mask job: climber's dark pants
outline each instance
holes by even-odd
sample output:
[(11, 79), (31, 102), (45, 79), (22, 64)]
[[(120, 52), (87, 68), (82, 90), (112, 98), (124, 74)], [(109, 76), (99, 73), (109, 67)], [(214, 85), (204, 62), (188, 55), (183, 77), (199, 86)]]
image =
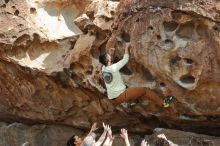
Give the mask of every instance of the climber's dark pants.
[(149, 89), (145, 87), (130, 87), (132, 88), (128, 88), (115, 99), (111, 101), (113, 101), (113, 105), (116, 106), (126, 101), (133, 99), (140, 98), (140, 97), (148, 99), (152, 101), (156, 104), (160, 106), (162, 106), (163, 102), (163, 99), (161, 98), (155, 93)]

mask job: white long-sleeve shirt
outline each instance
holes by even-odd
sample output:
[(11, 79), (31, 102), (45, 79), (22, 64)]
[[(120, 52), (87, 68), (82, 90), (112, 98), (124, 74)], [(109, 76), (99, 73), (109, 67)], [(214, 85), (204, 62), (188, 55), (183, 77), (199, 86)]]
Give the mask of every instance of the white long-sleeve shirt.
[(122, 67), (128, 63), (129, 58), (129, 54), (125, 53), (123, 57), (123, 59), (122, 59), (118, 62), (109, 66), (103, 66), (102, 68), (102, 72), (109, 72), (111, 73), (113, 78), (111, 82), (110, 83), (106, 83), (105, 81), (105, 83), (107, 90), (108, 98), (111, 99), (117, 98), (118, 96), (126, 90), (126, 87), (122, 79), (121, 75), (119, 71)]

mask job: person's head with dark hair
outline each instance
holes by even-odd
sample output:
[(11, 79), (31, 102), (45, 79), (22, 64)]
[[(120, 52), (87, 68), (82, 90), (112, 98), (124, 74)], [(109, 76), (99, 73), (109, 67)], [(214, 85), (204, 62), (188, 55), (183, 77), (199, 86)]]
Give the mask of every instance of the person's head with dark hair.
[(71, 137), (67, 142), (67, 146), (79, 146), (82, 142), (81, 138), (75, 135), (71, 136)]
[(102, 54), (99, 56), (99, 62), (104, 65), (107, 66), (109, 60), (108, 59), (108, 54), (106, 53)]
[(109, 47), (106, 53), (100, 55), (99, 58), (99, 62), (104, 65), (107, 66), (107, 65), (111, 65), (113, 62), (113, 58), (115, 50), (115, 48), (113, 47)]
[(157, 138), (156, 143), (155, 141), (155, 146), (170, 146), (169, 142), (165, 139), (163, 138)]

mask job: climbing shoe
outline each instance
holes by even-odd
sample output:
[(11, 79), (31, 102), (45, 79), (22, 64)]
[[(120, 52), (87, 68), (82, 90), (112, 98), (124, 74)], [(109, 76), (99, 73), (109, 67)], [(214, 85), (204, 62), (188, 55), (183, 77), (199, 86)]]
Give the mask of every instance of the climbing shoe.
[(171, 96), (164, 99), (163, 107), (165, 107), (163, 108), (169, 107), (175, 97), (176, 96)]
[(132, 107), (136, 106), (139, 102), (139, 100), (138, 99), (134, 99), (129, 102), (130, 106), (131, 107)]

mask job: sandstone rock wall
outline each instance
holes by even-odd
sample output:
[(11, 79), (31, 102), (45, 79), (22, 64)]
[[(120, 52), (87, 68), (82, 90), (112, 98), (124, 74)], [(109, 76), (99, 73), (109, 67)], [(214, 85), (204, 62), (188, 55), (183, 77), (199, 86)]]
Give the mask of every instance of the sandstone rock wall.
[(33, 126), (28, 126), (21, 123), (15, 123), (11, 124), (1, 123), (0, 126), (1, 131), (0, 134), (0, 145), (3, 146), (62, 146), (60, 145), (65, 146), (66, 144), (66, 140), (70, 138), (73, 134), (78, 135), (82, 135), (83, 131), (76, 129), (68, 127), (63, 126), (51, 125), (42, 125), (38, 124)]
[(149, 143), (153, 145), (156, 139), (157, 139), (157, 135), (161, 134), (163, 133), (166, 137), (167, 139), (172, 141), (174, 143), (183, 146), (192, 146), (207, 145), (212, 146), (219, 145), (219, 141), (220, 139), (216, 137), (206, 136), (204, 135), (187, 132), (180, 131), (176, 130), (162, 129), (158, 128), (154, 130), (154, 134), (145, 137)]
[[(148, 1), (138, 0), (136, 1), (123, 1), (119, 6), (119, 10), (113, 26), (114, 31), (111, 39), (112, 41), (116, 40), (116, 46), (121, 46), (125, 42), (131, 42), (132, 48), (131, 52), (132, 60), (128, 67), (130, 69), (131, 73), (127, 75), (127, 84), (138, 86), (132, 83), (140, 80), (140, 76), (144, 85), (152, 88), (162, 96), (175, 95), (177, 98), (173, 105), (177, 111), (181, 113), (178, 119), (193, 121), (211, 121), (207, 120), (211, 115), (216, 118), (217, 126), (219, 119), (219, 107), (220, 103), (219, 96), (219, 75), (220, 71), (219, 62), (219, 7), (218, 2), (210, 1)], [(119, 54), (121, 53), (119, 49)]]
[[(219, 131), (220, 127), (219, 123), (220, 119), (219, 113), (220, 107), (219, 91), (220, 87), (220, 62), (219, 58), (220, 54), (220, 28), (219, 15), (220, 5), (218, 1), (207, 0), (189, 1), (170, 0), (166, 1), (126, 0), (122, 1), (112, 0), (87, 0), (83, 1), (73, 0), (2, 0), (0, 4), (0, 111), (0, 120), (8, 122), (19, 122), (29, 124), (43, 123), (48, 124), (63, 124), (88, 130), (93, 121), (106, 122), (112, 125), (115, 131), (126, 126), (130, 132), (142, 134), (151, 134), (154, 127), (164, 127), (215, 135), (220, 135)], [(128, 86), (143, 86), (151, 88), (162, 98), (172, 94), (177, 97), (172, 106), (173, 110), (160, 108), (150, 101), (146, 100), (137, 100), (135, 106), (130, 107), (131, 113), (115, 110), (107, 98), (104, 84), (101, 78), (98, 56), (106, 50), (106, 46), (115, 45), (116, 49), (115, 57), (121, 59), (125, 42), (131, 42), (132, 47), (130, 63), (122, 71), (123, 78)]]

